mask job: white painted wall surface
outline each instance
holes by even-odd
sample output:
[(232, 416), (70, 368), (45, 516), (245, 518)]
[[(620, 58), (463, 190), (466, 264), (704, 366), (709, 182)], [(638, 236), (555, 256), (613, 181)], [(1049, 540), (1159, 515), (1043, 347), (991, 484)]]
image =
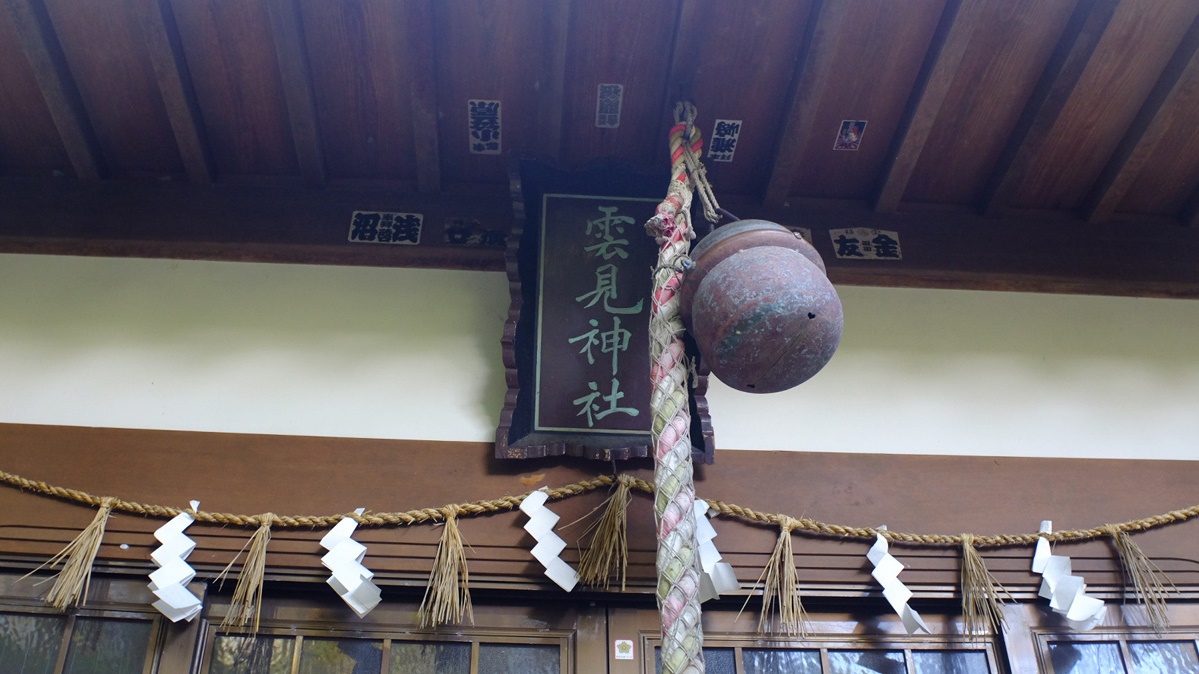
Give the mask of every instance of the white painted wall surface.
[[(487, 441), (492, 438), (503, 393), (499, 341), (508, 303), (506, 278), (500, 273), (40, 256), (0, 255), (0, 422), (332, 436)], [(789, 392), (763, 396), (738, 393), (715, 382), (710, 395), (718, 449), (1182, 459), (1199, 458), (1199, 349), (1199, 301), (842, 287), (846, 335), (833, 362), (810, 382)]]

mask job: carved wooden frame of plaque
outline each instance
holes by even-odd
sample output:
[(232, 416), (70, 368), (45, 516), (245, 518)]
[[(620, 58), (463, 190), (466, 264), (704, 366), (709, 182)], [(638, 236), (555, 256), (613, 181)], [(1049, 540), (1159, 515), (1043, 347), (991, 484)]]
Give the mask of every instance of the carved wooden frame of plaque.
[[(535, 159), (517, 159), (509, 169), (515, 219), (507, 244), (506, 263), (511, 302), (501, 344), (507, 389), (496, 433), (495, 454), (497, 458), (531, 458), (566, 455), (605, 460), (651, 457), (648, 406), (649, 376), (648, 337), (641, 341), (645, 346), (643, 359), (645, 396), (644, 430), (572, 429), (538, 422), (545, 409), (541, 399), (541, 375), (546, 362), (569, 364), (578, 360), (574, 345), (547, 353), (538, 349), (546, 318), (541, 286), (546, 274), (542, 264), (544, 238), (556, 238), (555, 233), (543, 238), (543, 210), (548, 204), (554, 213), (572, 198), (594, 206), (598, 199), (628, 208), (624, 231), (629, 246), (639, 246), (651, 255), (644, 267), (645, 329), (647, 333), (651, 269), (656, 260), (656, 245), (642, 228), (661, 200), (662, 180), (610, 166), (599, 166), (574, 173), (562, 171)], [(707, 373), (699, 364), (697, 353), (689, 342), (688, 353), (698, 363), (690, 384), (691, 398), (693, 458), (700, 463), (712, 463), (714, 452), (713, 433), (706, 399)], [(613, 394), (615, 390), (617, 363), (613, 360)]]

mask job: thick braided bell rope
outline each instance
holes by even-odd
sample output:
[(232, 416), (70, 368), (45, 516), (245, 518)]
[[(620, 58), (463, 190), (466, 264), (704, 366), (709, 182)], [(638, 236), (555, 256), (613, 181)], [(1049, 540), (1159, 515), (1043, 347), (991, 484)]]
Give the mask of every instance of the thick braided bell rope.
[(684, 329), (679, 313), (678, 291), (683, 279), (682, 268), (689, 260), (690, 240), (694, 238), (689, 214), (693, 185), (690, 174), (686, 169), (684, 143), (698, 155), (701, 144), (698, 129), (681, 119), (680, 111), (676, 108), (676, 124), (670, 132), (672, 171), (667, 196), (645, 227), (659, 245), (658, 265), (655, 271), (650, 320), (651, 399), (652, 433), (655, 461), (655, 513), (658, 543), (657, 562), (658, 581), (657, 594), (662, 623), (662, 667), (665, 674), (702, 674), (705, 670), (702, 649), (703, 639), (699, 593), (700, 581), (694, 508), (695, 492), (691, 454), (689, 394), (687, 388), (687, 366), (682, 337)]

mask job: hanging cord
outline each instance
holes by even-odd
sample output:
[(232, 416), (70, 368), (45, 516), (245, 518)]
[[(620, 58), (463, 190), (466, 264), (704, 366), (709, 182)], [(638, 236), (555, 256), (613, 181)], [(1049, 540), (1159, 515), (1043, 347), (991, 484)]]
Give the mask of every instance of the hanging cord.
[(684, 137), (689, 141), (682, 143), (682, 156), (688, 173), (702, 204), (705, 218), (712, 225), (718, 224), (722, 210), (716, 199), (712, 186), (706, 176), (706, 168), (701, 162), (702, 140), (699, 130), (693, 125), (698, 111), (690, 101), (681, 101), (676, 104), (674, 112), (676, 123), (681, 123), (685, 125)]

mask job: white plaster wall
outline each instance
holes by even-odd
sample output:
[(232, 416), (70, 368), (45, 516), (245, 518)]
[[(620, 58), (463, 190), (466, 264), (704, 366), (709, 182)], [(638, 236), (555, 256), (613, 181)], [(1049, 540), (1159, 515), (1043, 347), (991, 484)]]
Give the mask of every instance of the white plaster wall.
[[(503, 393), (499, 339), (508, 304), (506, 279), (501, 273), (40, 256), (0, 255), (0, 422), (361, 437), (486, 441), (492, 438)], [(908, 453), (1192, 459), (1199, 434), (1199, 355), (1191, 344), (1199, 331), (1199, 301), (844, 287), (845, 337), (833, 362), (814, 379), (793, 391), (765, 396), (738, 393), (715, 383), (710, 395), (718, 448)]]

